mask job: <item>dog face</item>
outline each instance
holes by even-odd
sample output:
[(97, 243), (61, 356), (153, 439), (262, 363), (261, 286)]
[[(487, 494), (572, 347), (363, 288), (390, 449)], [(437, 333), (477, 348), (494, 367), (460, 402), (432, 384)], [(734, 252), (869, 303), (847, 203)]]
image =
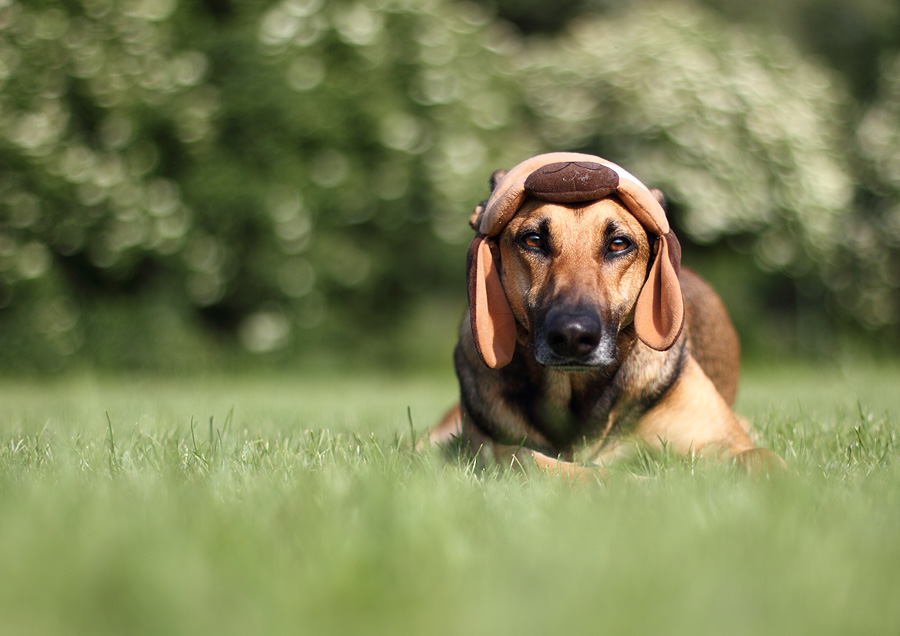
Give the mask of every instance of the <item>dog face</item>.
[[(684, 302), (678, 278), (680, 263), (680, 245), (668, 222), (661, 203), (650, 190), (621, 168), (601, 158), (577, 153), (548, 153), (525, 160), (508, 172), (495, 173), (490, 198), (476, 209), (469, 222), (476, 231), (467, 256), (469, 319), (473, 340), (482, 361), (492, 369), (502, 368), (512, 360), (522, 327), (513, 311), (499, 273), (500, 257), (497, 238), (532, 199), (547, 204), (586, 208), (613, 195), (645, 230), (653, 245), (653, 257), (634, 308), (635, 335), (645, 344), (658, 351), (668, 350), (680, 336), (684, 320)], [(565, 327), (566, 320), (560, 319), (563, 327), (556, 329), (555, 321), (547, 319), (547, 337), (551, 352), (564, 358), (590, 358), (580, 353), (590, 344), (590, 337), (581, 338), (572, 331), (598, 332), (585, 317), (582, 328)], [(583, 318), (588, 313), (578, 311)]]
[(518, 340), (540, 364), (562, 370), (581, 371), (605, 367), (616, 363), (618, 334), (633, 321), (635, 304), (646, 278), (651, 252), (646, 230), (615, 195), (586, 204), (557, 204), (534, 200), (527, 202), (498, 236), (500, 276), (510, 308), (519, 326)]

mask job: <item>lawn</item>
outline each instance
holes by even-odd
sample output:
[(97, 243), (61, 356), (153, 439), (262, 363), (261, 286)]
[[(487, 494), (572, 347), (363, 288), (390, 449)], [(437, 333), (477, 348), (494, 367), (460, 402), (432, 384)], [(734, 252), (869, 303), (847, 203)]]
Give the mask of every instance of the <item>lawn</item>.
[(776, 366), (746, 371), (737, 409), (756, 423), (759, 442), (785, 456), (791, 474), (770, 482), (665, 456), (647, 457), (614, 473), (608, 484), (576, 489), (548, 476), (472, 472), (467, 465), (413, 449), (413, 435), (421, 435), (454, 398), (454, 378), (279, 377), (74, 377), (44, 381), (0, 379), (0, 634), (681, 634), (900, 634), (900, 472), (898, 461), (900, 367)]

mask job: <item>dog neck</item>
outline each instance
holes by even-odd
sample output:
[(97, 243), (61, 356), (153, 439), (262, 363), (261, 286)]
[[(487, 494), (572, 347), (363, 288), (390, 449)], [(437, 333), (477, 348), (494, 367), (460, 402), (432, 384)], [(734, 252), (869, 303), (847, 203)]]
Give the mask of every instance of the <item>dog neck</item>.
[(542, 436), (551, 443), (555, 452), (565, 452), (585, 438), (601, 434), (605, 431), (618, 392), (615, 387), (616, 379), (623, 362), (637, 341), (633, 326), (629, 326), (621, 331), (617, 339), (618, 356), (615, 363), (607, 367), (575, 371), (556, 369), (538, 364), (521, 343), (512, 363), (499, 372), (506, 377), (505, 386), (517, 388), (513, 400), (524, 412), (525, 420), (530, 422)]

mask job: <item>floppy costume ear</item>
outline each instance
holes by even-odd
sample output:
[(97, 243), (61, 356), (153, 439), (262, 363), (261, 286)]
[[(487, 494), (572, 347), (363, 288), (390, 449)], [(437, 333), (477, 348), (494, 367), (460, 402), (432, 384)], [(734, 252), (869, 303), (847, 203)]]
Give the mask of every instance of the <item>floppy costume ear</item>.
[(684, 302), (679, 280), (681, 253), (680, 243), (669, 225), (662, 207), (656, 197), (642, 184), (633, 178), (621, 179), (616, 192), (635, 217), (651, 235), (656, 237), (655, 254), (649, 273), (636, 304), (634, 324), (638, 337), (651, 348), (662, 351), (671, 347), (681, 334), (684, 322)]
[(477, 232), (468, 254), (467, 269), (471, 325), (476, 346), (483, 361), (491, 368), (500, 368), (511, 362), (516, 346), (516, 325), (488, 242), (500, 233), (528, 196), (543, 200), (566, 203), (587, 202), (615, 193), (656, 242), (654, 258), (646, 281), (636, 303), (634, 323), (638, 337), (650, 347), (661, 351), (670, 348), (681, 334), (684, 320), (684, 303), (678, 278), (681, 252), (679, 242), (670, 228), (663, 208), (648, 188), (617, 165), (592, 155), (562, 152), (539, 155), (526, 160), (504, 174), (499, 172), (490, 199), (477, 210), (471, 221)]
[(471, 244), (467, 258), (468, 290), (471, 328), (478, 353), (488, 367), (496, 369), (507, 365), (512, 360), (517, 338), (516, 321), (509, 304), (499, 276), (499, 272), (490, 249), (489, 239), (484, 234), (478, 234)]

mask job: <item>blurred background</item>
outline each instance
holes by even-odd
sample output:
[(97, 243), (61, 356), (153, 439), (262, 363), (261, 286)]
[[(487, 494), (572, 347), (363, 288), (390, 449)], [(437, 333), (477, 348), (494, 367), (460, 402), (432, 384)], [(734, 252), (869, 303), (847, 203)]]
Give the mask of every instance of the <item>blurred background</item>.
[(470, 212), (488, 193), (489, 174), (541, 151), (587, 151), (615, 161), (667, 195), (673, 223), (684, 247), (684, 263), (708, 276), (728, 304), (749, 357), (798, 356), (827, 360), (849, 355), (894, 355), (900, 345), (900, 11), (897, 0), (706, 0), (657, 2), (598, 0), (280, 0), (0, 0), (0, 373), (48, 373), (83, 368), (166, 372), (254, 367), (340, 367), (348, 364), (411, 368), (446, 367), (465, 302), (464, 265)]

